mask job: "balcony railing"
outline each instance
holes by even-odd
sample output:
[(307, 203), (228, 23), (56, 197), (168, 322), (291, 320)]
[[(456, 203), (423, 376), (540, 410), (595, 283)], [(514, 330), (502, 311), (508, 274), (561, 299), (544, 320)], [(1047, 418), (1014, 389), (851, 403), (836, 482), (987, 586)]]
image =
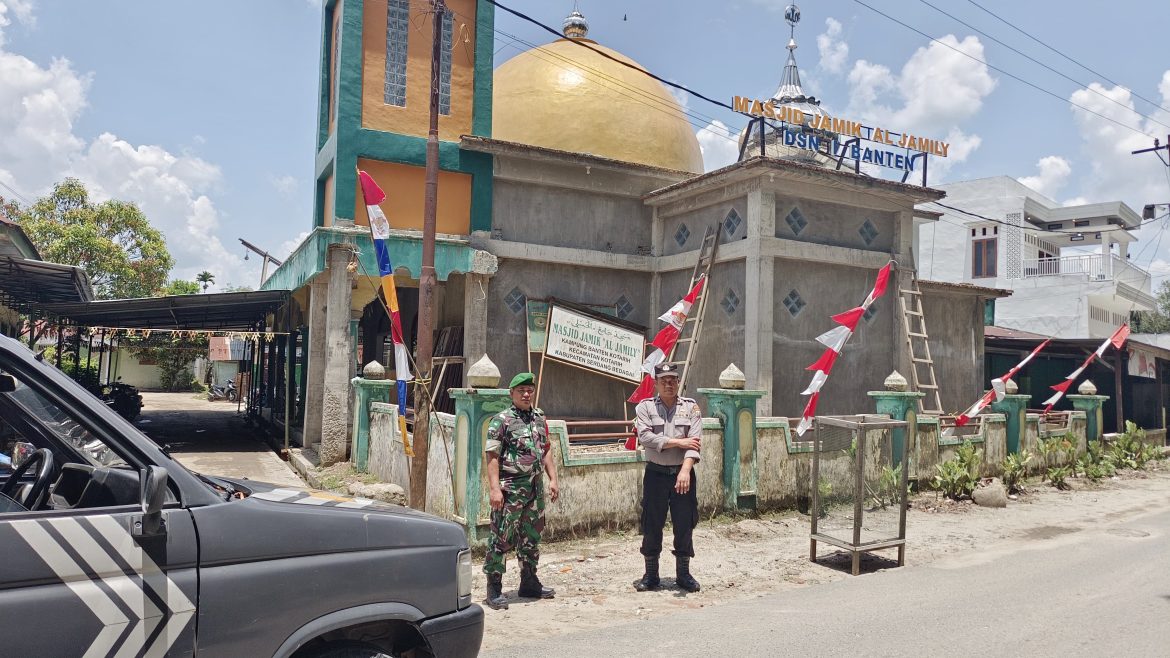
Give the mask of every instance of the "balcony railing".
[(1024, 260), (1024, 278), (1079, 275), (1084, 276), (1091, 281), (1099, 281), (1116, 280), (1123, 281), (1140, 290), (1148, 289), (1150, 276), (1148, 272), (1115, 255), (1087, 254), (1083, 255)]

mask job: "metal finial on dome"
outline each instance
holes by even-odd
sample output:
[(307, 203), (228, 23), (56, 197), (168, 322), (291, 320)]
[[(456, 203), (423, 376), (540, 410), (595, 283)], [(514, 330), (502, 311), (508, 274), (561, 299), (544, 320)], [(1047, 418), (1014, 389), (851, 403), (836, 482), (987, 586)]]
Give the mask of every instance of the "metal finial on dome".
[(793, 28), (799, 22), (801, 17), (799, 8), (794, 4), (786, 6), (785, 15), (785, 19)]
[(588, 32), (588, 24), (584, 16), (576, 8), (563, 20), (563, 33), (566, 38), (585, 38)]

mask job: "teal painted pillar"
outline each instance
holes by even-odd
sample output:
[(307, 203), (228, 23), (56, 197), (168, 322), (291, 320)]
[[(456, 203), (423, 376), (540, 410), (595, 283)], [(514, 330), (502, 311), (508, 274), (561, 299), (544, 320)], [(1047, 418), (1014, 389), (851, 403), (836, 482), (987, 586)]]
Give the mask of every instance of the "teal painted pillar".
[(891, 439), (892, 463), (896, 465), (901, 462), (901, 456), (906, 448), (907, 429), (916, 436), (917, 430), (916, 409), (919, 399), (925, 397), (925, 393), (901, 390), (884, 390), (880, 391), (870, 391), (866, 394), (875, 400), (876, 413), (880, 415), (889, 415), (892, 420), (908, 421), (907, 427), (893, 429)]
[(697, 392), (707, 398), (709, 415), (719, 419), (723, 426), (723, 470), (722, 477), (725, 511), (731, 512), (743, 509), (754, 509), (755, 503), (757, 476), (756, 443), (757, 401), (767, 393), (762, 390), (741, 390), (718, 388), (698, 388)]
[(1026, 430), (1026, 412), (1027, 406), (1031, 399), (1031, 395), (1021, 394), (1006, 394), (1002, 400), (994, 402), (990, 407), (993, 412), (1005, 414), (1006, 420), (1006, 447), (1008, 454), (1018, 454), (1023, 444)]
[(1110, 396), (1078, 394), (1065, 396), (1071, 401), (1075, 410), (1085, 411), (1086, 417), (1086, 441), (1093, 441), (1100, 440), (1102, 436), (1103, 420), (1103, 404)]
[(482, 542), (488, 532), (488, 506), (483, 454), (488, 426), (492, 417), (510, 406), (511, 402), (508, 389), (484, 388), (449, 389), (449, 394), (455, 401), (454, 489), (453, 494), (456, 519), (467, 529), (469, 543)]
[(372, 402), (390, 402), (390, 392), (395, 389), (396, 384), (395, 380), (377, 379), (368, 379), (356, 377), (351, 380), (351, 384), (355, 390), (354, 419), (353, 425), (354, 436), (352, 442), (353, 447), (351, 459), (357, 471), (367, 471), (369, 451), (370, 421), (370, 407)]

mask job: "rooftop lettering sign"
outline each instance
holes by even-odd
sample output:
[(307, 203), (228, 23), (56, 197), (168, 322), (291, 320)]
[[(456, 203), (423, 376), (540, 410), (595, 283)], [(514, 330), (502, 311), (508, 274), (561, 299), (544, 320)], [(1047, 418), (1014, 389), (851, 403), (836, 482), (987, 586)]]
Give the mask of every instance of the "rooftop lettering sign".
[[(780, 131), (785, 145), (804, 149), (830, 153), (835, 157), (841, 156), (883, 166), (914, 171), (914, 157), (879, 148), (865, 147), (856, 143), (846, 144), (852, 137), (886, 146), (895, 147), (947, 158), (950, 143), (909, 133), (900, 133), (884, 128), (867, 126), (858, 121), (825, 115), (807, 115), (798, 108), (787, 106), (777, 106), (773, 100), (761, 101), (735, 95), (732, 102), (735, 110), (749, 115), (783, 122)], [(813, 132), (806, 132), (806, 129), (835, 134), (835, 138)]]

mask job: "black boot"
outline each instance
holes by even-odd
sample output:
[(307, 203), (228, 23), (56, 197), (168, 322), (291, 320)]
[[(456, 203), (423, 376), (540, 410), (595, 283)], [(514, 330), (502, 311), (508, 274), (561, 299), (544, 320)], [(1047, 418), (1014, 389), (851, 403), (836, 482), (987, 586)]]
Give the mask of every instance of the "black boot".
[(644, 556), (645, 562), (645, 572), (642, 578), (634, 583), (635, 589), (640, 592), (657, 590), (660, 586), (659, 569), (659, 556)]
[(508, 602), (502, 591), (502, 574), (487, 574), (487, 593), (485, 603), (491, 608), (497, 610), (508, 610)]
[(688, 592), (698, 592), (700, 589), (700, 585), (691, 574), (689, 569), (690, 557), (682, 556), (676, 556), (676, 583), (682, 589)]
[(526, 564), (521, 566), (521, 582), (517, 593), (521, 597), (526, 598), (549, 599), (554, 598), (556, 592), (551, 588), (544, 587), (537, 576), (536, 571), (536, 566)]

